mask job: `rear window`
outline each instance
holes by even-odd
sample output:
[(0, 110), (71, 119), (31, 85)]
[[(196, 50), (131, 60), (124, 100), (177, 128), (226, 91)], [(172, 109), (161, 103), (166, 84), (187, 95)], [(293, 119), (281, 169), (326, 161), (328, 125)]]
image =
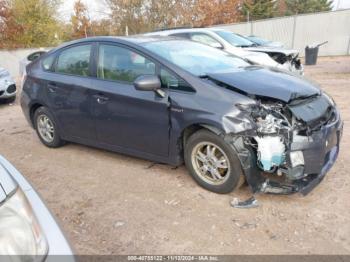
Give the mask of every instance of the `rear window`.
[(82, 46), (77, 46), (66, 49), (60, 53), (57, 63), (55, 71), (61, 73), (72, 75), (83, 76), (89, 76), (89, 67), (91, 51), (91, 45), (80, 45)]

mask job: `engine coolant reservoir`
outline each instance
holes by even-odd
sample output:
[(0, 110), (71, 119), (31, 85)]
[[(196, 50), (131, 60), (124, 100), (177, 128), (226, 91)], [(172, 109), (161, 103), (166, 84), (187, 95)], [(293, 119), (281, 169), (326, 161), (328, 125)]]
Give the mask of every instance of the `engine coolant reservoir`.
[(265, 136), (263, 137), (255, 137), (256, 142), (257, 140), (258, 146), (258, 160), (260, 163), (264, 171), (271, 171), (273, 167), (275, 167), (279, 166), (284, 162), (285, 158), (285, 146), (280, 136)]

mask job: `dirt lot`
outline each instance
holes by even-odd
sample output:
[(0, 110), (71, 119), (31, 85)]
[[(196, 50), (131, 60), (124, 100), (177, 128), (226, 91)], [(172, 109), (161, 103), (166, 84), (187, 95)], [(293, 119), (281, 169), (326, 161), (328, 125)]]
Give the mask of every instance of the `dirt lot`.
[(306, 68), (306, 75), (316, 81), (333, 96), (342, 112), (345, 127), (340, 156), (336, 164), (322, 183), (308, 197), (259, 195), (260, 207), (247, 210), (233, 209), (229, 204), (233, 197), (244, 199), (250, 196), (248, 188), (244, 187), (236, 192), (228, 195), (219, 195), (208, 192), (196, 185), (183, 167), (176, 169), (163, 165), (150, 166), (150, 162), (84, 146), (71, 144), (59, 149), (48, 149), (41, 144), (35, 133), (27, 124), (18, 105), (0, 105), (0, 153), (13, 163), (29, 180), (38, 191), (56, 216), (78, 254), (259, 254), (350, 254), (350, 162), (350, 62), (350, 57), (320, 58), (319, 65)]

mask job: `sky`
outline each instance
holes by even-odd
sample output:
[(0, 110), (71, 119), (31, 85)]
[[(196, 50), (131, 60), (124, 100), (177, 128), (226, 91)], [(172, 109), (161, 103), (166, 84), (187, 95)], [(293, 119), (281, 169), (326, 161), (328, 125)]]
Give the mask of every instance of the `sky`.
[[(108, 12), (106, 5), (104, 0), (81, 0), (88, 6), (89, 10), (90, 16), (92, 20), (96, 20), (105, 17)], [(61, 15), (61, 17), (67, 21), (69, 21), (72, 13), (75, 0), (62, 0), (63, 4), (61, 10), (60, 9)], [(341, 9), (350, 8), (350, 0), (333, 0), (333, 10), (338, 9), (336, 8)]]

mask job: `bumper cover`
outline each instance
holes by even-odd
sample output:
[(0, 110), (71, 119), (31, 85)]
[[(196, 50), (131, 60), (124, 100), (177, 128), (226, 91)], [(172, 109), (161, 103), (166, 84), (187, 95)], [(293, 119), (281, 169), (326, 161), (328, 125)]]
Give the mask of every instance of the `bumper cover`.
[(337, 114), (336, 119), (331, 123), (322, 127), (320, 130), (315, 132), (310, 136), (303, 140), (297, 139), (291, 146), (291, 151), (302, 151), (305, 159), (304, 172), (306, 174), (303, 178), (296, 180), (286, 180), (282, 182), (273, 179), (265, 178), (260, 171), (251, 164), (249, 170), (245, 170), (247, 181), (254, 193), (286, 194), (299, 193), (306, 195), (312, 191), (324, 178), (335, 162), (338, 156), (343, 129), (343, 123), (340, 118), (340, 114)]
[(15, 82), (9, 77), (4, 78), (0, 79), (0, 99), (4, 99), (9, 98), (16, 96), (17, 90)]
[(323, 180), (327, 173), (333, 166), (338, 156), (343, 129), (343, 124), (338, 113), (335, 121), (330, 124), (324, 126), (308, 138), (308, 142), (298, 142), (292, 143), (292, 150), (299, 151), (299, 150), (303, 152), (305, 161), (304, 173), (307, 174), (304, 178), (287, 183), (279, 183), (268, 180), (266, 180), (260, 189), (261, 192), (279, 194), (289, 194), (298, 192), (304, 195), (309, 193)]

